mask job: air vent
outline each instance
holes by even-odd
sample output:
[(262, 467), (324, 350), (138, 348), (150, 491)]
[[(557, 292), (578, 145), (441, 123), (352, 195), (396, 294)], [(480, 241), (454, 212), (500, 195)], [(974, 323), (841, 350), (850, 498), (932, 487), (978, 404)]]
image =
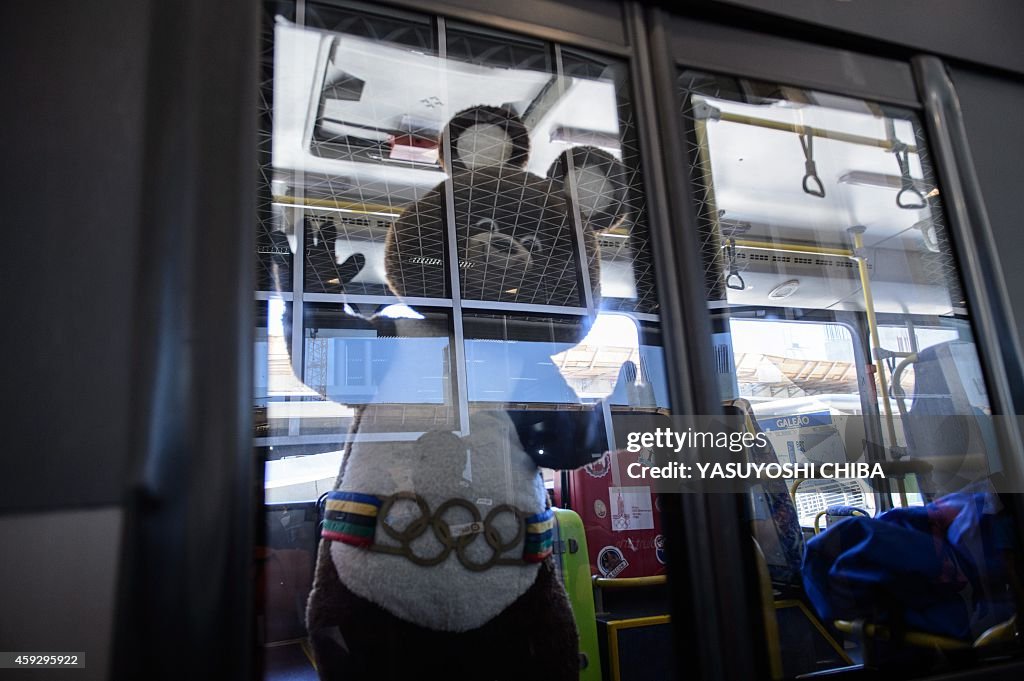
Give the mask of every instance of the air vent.
[(599, 246), (603, 249), (617, 250), (621, 248), (629, 246), (630, 240), (617, 237), (612, 237), (599, 234), (598, 239)]
[[(820, 267), (847, 269), (857, 269), (857, 263), (850, 259), (841, 257), (825, 258), (814, 258), (802, 256), (778, 255), (771, 255), (763, 253), (749, 253), (739, 252), (735, 255), (737, 260), (745, 260), (749, 262), (766, 262), (799, 265), (808, 265)], [(868, 262), (868, 270), (873, 269), (872, 265)]]
[(384, 219), (366, 217), (344, 216), (338, 219), (338, 224), (342, 227), (374, 228), (380, 230), (387, 230), (392, 221)]
[[(821, 266), (837, 267), (849, 269), (855, 269), (859, 266), (854, 261), (847, 259), (817, 259), (815, 262), (816, 265)], [(867, 268), (871, 269), (870, 263)]]

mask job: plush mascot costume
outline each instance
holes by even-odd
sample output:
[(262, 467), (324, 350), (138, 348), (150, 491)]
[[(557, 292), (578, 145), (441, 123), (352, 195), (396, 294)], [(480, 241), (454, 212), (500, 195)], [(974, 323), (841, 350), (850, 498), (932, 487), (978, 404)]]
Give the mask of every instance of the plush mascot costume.
[[(352, 432), (360, 436), (347, 446), (334, 491), (328, 494), (314, 584), (307, 607), (307, 625), (321, 679), (578, 679), (578, 637), (570, 608), (551, 557), (553, 516), (538, 467), (573, 468), (590, 463), (606, 449), (599, 410), (515, 410), (471, 404), (468, 434), (460, 437), (451, 407), (438, 407), (437, 425), (414, 441), (384, 441), (384, 434), (410, 429), (394, 405), (368, 404), (359, 408)], [(598, 234), (623, 220), (625, 187), (622, 167), (609, 153), (581, 146), (561, 154), (544, 179), (526, 172), (530, 141), (524, 123), (507, 109), (481, 106), (462, 111), (447, 124), (451, 158), (441, 158), (451, 178), (453, 206), (446, 206), (444, 182), (406, 210), (387, 233), (385, 258), (389, 284), (398, 297), (446, 297), (446, 211), (453, 212), (463, 299), (580, 306), (582, 299), (573, 263), (578, 253), (573, 217), (580, 219), (593, 299), (599, 296)], [(448, 336), (447, 325), (424, 319), (375, 319), (378, 336)], [(388, 367), (383, 386), (405, 386), (423, 359), (400, 345)], [(544, 381), (568, 387), (554, 365)]]

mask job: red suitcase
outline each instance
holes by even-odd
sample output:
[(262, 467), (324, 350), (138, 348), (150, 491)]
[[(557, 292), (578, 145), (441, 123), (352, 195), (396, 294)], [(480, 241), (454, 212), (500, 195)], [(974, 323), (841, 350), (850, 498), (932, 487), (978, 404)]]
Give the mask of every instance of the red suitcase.
[(641, 577), (662, 574), (666, 571), (664, 541), (661, 531), (660, 510), (657, 493), (649, 486), (628, 477), (625, 472), (628, 465), (638, 460), (638, 454), (618, 451), (604, 455), (598, 462), (555, 476), (556, 500), (581, 516), (585, 530), (592, 574), (603, 577)]

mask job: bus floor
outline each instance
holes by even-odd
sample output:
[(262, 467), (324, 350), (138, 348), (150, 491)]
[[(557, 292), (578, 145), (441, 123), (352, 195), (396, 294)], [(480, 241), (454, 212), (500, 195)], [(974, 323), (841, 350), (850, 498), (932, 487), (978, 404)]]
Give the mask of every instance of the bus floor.
[(263, 648), (263, 657), (264, 681), (317, 681), (317, 675), (311, 660), (311, 652), (308, 648), (308, 644), (303, 638), (271, 644)]

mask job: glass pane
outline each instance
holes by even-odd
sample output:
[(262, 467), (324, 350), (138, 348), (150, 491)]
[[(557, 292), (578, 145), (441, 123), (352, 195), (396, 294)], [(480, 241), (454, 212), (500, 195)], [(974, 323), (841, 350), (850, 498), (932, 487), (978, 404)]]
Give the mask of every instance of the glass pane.
[[(612, 415), (666, 411), (668, 392), (627, 64), (559, 45), (419, 14), (305, 2), (299, 15), (283, 4), (268, 5), (262, 189), (265, 200), (259, 243), (264, 330), (257, 352), (258, 377), (280, 374), (281, 391), (262, 387), (256, 402), (262, 418), (255, 445), (264, 465), (267, 523), (296, 524), (295, 538), (311, 516), (321, 525), (311, 553), (320, 556), (306, 614), (313, 654), (322, 668), (358, 677), (372, 663), (375, 676), (473, 678), (488, 674), (531, 679), (539, 668), (561, 668), (574, 677), (583, 653), (592, 673), (601, 668), (592, 578), (658, 577), (640, 602), (604, 602), (621, 619), (627, 611), (657, 616), (666, 634), (665, 554), (656, 493), (624, 481), (625, 453), (609, 451), (615, 436)], [(279, 616), (280, 602), (267, 599), (263, 632), (268, 641), (293, 630), (294, 618)], [(512, 636), (491, 624), (516, 617), (528, 612), (531, 624)], [(293, 551), (276, 527), (267, 549)], [(281, 659), (287, 646), (267, 646), (267, 659)], [(460, 634), (471, 630), (479, 643), (467, 651)], [(349, 599), (350, 608), (336, 608), (334, 598)]]
[(275, 204), (274, 191), (281, 191), (282, 184), (275, 185), (272, 169), (272, 136), (274, 54), (273, 47), (274, 14), (294, 20), (292, 3), (275, 3), (266, 5), (261, 34), (261, 45), (259, 103), (258, 160), (260, 167), (260, 181), (257, 188), (256, 271), (256, 290), (261, 291), (290, 291), (293, 286), (292, 277), (294, 245), (292, 236), (286, 233), (285, 215), (282, 207)]
[(295, 378), (289, 347), (291, 341), (291, 304), (277, 297), (264, 301), (257, 301), (254, 355), (254, 402), (255, 410), (254, 421), (256, 437), (262, 438), (285, 434), (288, 424), (273, 415), (273, 409), (291, 396), (304, 394), (308, 392), (305, 386)]
[(495, 402), (505, 404), (580, 404), (586, 397), (575, 390), (561, 357), (579, 344), (579, 340), (584, 334), (580, 318), (551, 318), (490, 314), (466, 314), (464, 321), (469, 401), (474, 402)]
[[(780, 461), (797, 464), (812, 461), (818, 464), (846, 462), (851, 457), (846, 445), (862, 438), (863, 409), (855, 347), (850, 329), (840, 324), (809, 321), (779, 321), (751, 318), (738, 313), (729, 322), (733, 344), (738, 395), (750, 402), (759, 427), (766, 435)], [(855, 506), (873, 514), (876, 506), (875, 495), (868, 481), (860, 479), (836, 480), (802, 479), (794, 499), (800, 526), (809, 530), (826, 519), (818, 518), (818, 513), (833, 505)], [(791, 488), (796, 481), (791, 479), (786, 482)]]
[(576, 88), (586, 88), (587, 92), (578, 95), (552, 118), (550, 135), (564, 144), (585, 144), (595, 146), (615, 155), (623, 162), (619, 172), (611, 179), (623, 188), (622, 200), (626, 207), (624, 220), (599, 234), (601, 265), (600, 271), (601, 309), (649, 313), (656, 313), (658, 309), (647, 224), (645, 197), (639, 168), (641, 163), (626, 64), (594, 59), (567, 49), (562, 51), (562, 62), (565, 73), (574, 78)]
[(769, 441), (768, 458), (779, 463), (814, 463), (816, 474), (785, 481), (791, 493), (765, 482), (754, 487), (750, 497), (752, 529), (772, 595), (777, 631), (769, 639), (774, 675), (790, 677), (861, 663), (891, 670), (927, 670), (950, 664), (977, 640), (985, 642), (963, 660), (997, 653), (1000, 641), (1012, 639), (1013, 583), (1007, 561), (1013, 547), (1011, 522), (996, 486), (1002, 465), (979, 359), (921, 123), (914, 111), (831, 94), (683, 70), (677, 80), (690, 141), (689, 169), (699, 199), (699, 234), (716, 346), (731, 371), (720, 382), (723, 401), (752, 414)]

